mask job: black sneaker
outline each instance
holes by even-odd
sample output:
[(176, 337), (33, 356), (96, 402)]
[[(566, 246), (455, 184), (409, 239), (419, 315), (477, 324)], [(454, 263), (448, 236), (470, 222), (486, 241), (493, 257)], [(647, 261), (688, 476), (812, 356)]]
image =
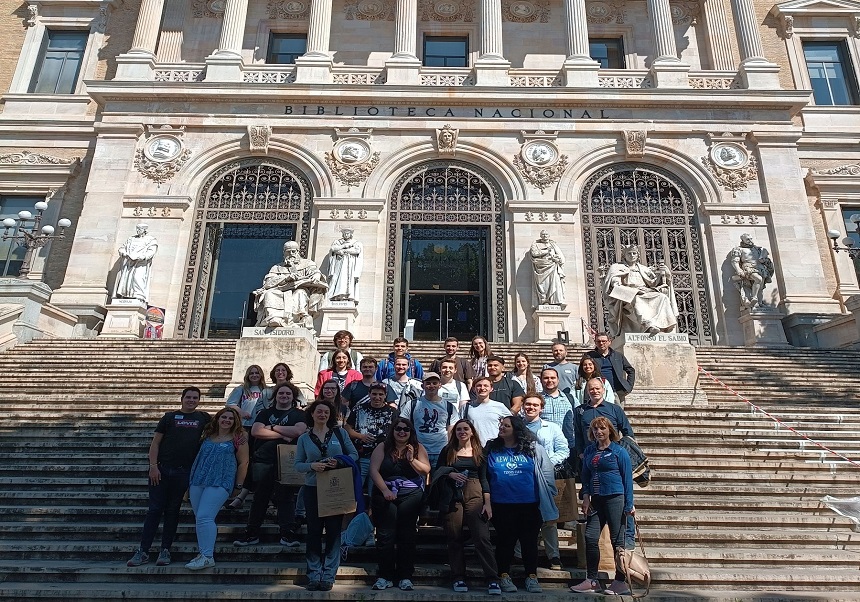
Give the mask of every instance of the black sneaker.
[(297, 547), (302, 546), (297, 536), (293, 533), (286, 533), (280, 538), (279, 545), (287, 547)]
[(247, 535), (242, 538), (234, 541), (233, 545), (237, 547), (245, 547), (253, 545), (256, 545), (260, 543), (259, 537), (252, 535)]

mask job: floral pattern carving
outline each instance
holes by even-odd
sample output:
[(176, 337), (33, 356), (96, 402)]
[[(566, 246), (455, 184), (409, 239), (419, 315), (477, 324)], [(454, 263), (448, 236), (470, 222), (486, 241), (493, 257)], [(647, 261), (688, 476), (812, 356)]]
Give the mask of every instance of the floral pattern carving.
[(310, 12), (310, 2), (302, 0), (268, 0), (267, 8), (270, 19), (308, 19)]
[(645, 147), (647, 132), (643, 130), (624, 130), (623, 133), (626, 153), (628, 157), (642, 157), (645, 153)]
[(348, 191), (364, 182), (378, 164), (380, 159), (380, 153), (376, 152), (372, 153), (369, 158), (360, 163), (344, 163), (339, 160), (333, 151), (325, 153), (325, 160), (327, 165), (337, 180), (347, 186)]
[(686, 0), (670, 1), (670, 12), (673, 24), (677, 25), (686, 24), (694, 24), (699, 16), (700, 6), (698, 2)]
[(823, 169), (812, 169), (811, 172), (815, 175), (860, 175), (860, 163), (856, 164), (852, 164)]
[(472, 22), (474, 19), (475, 8), (473, 0), (419, 0), (419, 12), (421, 21), (454, 22), (460, 21), (465, 22)]
[(70, 165), (80, 159), (76, 158), (70, 159), (65, 159), (28, 151), (26, 150), (20, 152), (0, 155), (0, 164), (9, 165)]
[(550, 9), (548, 0), (502, 0), (502, 16), (505, 21), (521, 23), (531, 23), (535, 22), (548, 23), (550, 16)]
[(586, 8), (586, 18), (588, 23), (593, 24), (606, 24), (610, 23), (623, 24), (625, 18), (623, 1), (619, 3), (600, 0), (594, 0), (587, 3)]
[(386, 20), (393, 21), (395, 14), (395, 3), (391, 0), (346, 0), (344, 11), (346, 15), (346, 20), (354, 20), (377, 21)]
[(249, 125), (248, 128), (249, 145), (252, 152), (259, 152), (268, 153), (268, 147), (272, 132), (271, 126), (267, 125)]
[(701, 159), (703, 164), (708, 168), (722, 186), (727, 190), (732, 191), (734, 197), (736, 197), (736, 192), (747, 188), (749, 182), (757, 178), (757, 163), (755, 157), (750, 155), (746, 164), (739, 168), (724, 168), (719, 166), (707, 155)]
[(559, 180), (568, 165), (568, 159), (567, 155), (560, 155), (554, 164), (547, 166), (539, 166), (528, 164), (519, 154), (514, 156), (514, 164), (523, 177), (542, 192), (551, 185)]
[(160, 162), (154, 161), (147, 157), (142, 148), (136, 149), (134, 165), (143, 176), (159, 184), (161, 184), (173, 178), (176, 174), (190, 157), (192, 153), (190, 149), (185, 148), (172, 160), (165, 162)]
[(192, 5), (192, 13), (193, 17), (198, 18), (206, 17), (211, 18), (222, 18), (226, 7), (226, 0), (193, 0)]

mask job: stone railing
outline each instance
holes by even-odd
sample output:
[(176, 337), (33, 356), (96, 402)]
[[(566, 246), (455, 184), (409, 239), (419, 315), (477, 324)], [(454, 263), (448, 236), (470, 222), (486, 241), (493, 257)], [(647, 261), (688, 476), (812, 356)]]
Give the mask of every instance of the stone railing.
[(510, 69), (509, 74), (512, 87), (528, 88), (537, 87), (564, 87), (564, 82), (562, 75), (556, 71), (539, 71), (520, 69)]
[(242, 72), (242, 79), (243, 83), (263, 84), (291, 84), (295, 82), (295, 67), (291, 65), (269, 65), (262, 67), (255, 65), (250, 65)]
[(600, 70), (598, 75), (599, 87), (606, 88), (649, 89), (654, 87), (653, 83), (647, 71), (621, 70)]
[(154, 81), (159, 82), (191, 82), (202, 81), (205, 75), (205, 64), (182, 64), (158, 64), (154, 71)]
[(379, 67), (336, 66), (332, 68), (333, 83), (343, 85), (376, 85), (385, 83), (385, 72), (383, 68)]
[(420, 73), (420, 86), (427, 86), (456, 87), (463, 86), (475, 86), (475, 77), (470, 68), (431, 68), (423, 67)]
[(709, 71), (690, 72), (689, 80), (690, 86), (695, 89), (704, 89), (708, 90), (717, 89), (742, 89), (742, 83), (735, 72)]

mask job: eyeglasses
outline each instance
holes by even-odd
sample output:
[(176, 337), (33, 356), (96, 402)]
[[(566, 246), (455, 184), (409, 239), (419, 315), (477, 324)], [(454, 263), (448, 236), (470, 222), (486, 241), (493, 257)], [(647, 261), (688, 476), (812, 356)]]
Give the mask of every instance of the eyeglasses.
[(411, 428), (409, 427), (402, 426), (398, 426), (393, 428), (394, 432), (408, 433), (411, 432)]

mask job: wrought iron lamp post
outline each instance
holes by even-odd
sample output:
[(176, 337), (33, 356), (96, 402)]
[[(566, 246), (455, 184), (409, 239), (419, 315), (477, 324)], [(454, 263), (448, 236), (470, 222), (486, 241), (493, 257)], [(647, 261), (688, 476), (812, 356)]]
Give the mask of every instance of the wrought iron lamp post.
[[(841, 247), (838, 245), (837, 240), (841, 233), (836, 230), (829, 230), (828, 235), (833, 242), (833, 249), (835, 252), (846, 251), (852, 260), (857, 260), (860, 256), (860, 246), (856, 246), (855, 240), (850, 237), (846, 237), (841, 241), (845, 246)], [(855, 231), (858, 236), (860, 236), (860, 213), (851, 215), (850, 220), (855, 226)]]
[[(2, 237), (3, 241), (11, 239), (27, 249), (19, 273), (19, 278), (26, 279), (30, 271), (32, 261), (37, 249), (43, 247), (51, 240), (57, 238), (61, 239), (65, 237), (64, 230), (73, 224), (69, 219), (63, 218), (58, 221), (59, 233), (55, 234), (55, 226), (47, 225), (41, 226), (44, 211), (48, 208), (48, 202), (40, 201), (35, 204), (36, 213), (35, 217), (30, 211), (23, 210), (18, 213), (18, 219), (12, 218), (7, 218), (3, 220), (4, 231)], [(17, 226), (17, 232), (11, 233), (9, 232)], [(32, 221), (31, 225), (26, 225)]]

